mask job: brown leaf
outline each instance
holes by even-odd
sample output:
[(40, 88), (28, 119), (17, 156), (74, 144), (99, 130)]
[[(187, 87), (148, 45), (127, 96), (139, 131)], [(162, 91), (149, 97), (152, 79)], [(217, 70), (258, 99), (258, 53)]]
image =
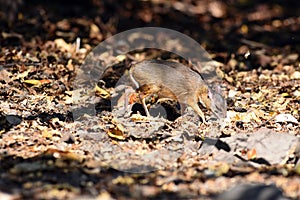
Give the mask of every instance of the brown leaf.
[(248, 161), (249, 160), (251, 160), (256, 158), (257, 156), (256, 150), (257, 149), (253, 148), (247, 152)]
[(22, 82), (29, 84), (36, 86), (34, 87), (39, 87), (46, 84), (51, 83), (52, 81), (48, 79), (41, 80), (29, 79), (30, 80), (25, 80)]
[(7, 83), (11, 82), (11, 78), (10, 77), (11, 73), (7, 71), (4, 69), (3, 70), (0, 66), (0, 74), (1, 80), (3, 80)]
[(120, 140), (125, 140), (126, 138), (124, 134), (125, 130), (123, 126), (120, 124), (114, 124), (116, 125), (111, 125), (109, 129), (107, 130), (107, 134), (112, 138), (114, 138)]

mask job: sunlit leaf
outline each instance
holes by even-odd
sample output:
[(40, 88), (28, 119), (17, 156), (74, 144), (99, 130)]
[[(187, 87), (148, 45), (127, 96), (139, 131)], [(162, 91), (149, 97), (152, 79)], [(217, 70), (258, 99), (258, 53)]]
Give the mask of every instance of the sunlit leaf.
[(109, 92), (102, 88), (100, 88), (97, 84), (95, 87), (95, 91), (96, 95), (100, 96), (102, 98), (107, 99), (111, 97), (109, 96), (111, 96)]

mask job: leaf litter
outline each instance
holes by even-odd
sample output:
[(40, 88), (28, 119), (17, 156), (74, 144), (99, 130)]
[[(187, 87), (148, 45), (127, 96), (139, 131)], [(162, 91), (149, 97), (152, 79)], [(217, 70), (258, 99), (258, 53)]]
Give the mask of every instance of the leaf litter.
[[(139, 8), (130, 1), (119, 7), (109, 7), (95, 0), (101, 16), (73, 17), (61, 19), (59, 10), (50, 10), (46, 13), (40, 8), (48, 4), (33, 5), (29, 2), (22, 6), (32, 6), (39, 14), (34, 17), (20, 8), (13, 32), (1, 17), (0, 87), (0, 158), (1, 166), (0, 197), (10, 199), (80, 199), (84, 198), (101, 199), (208, 199), (245, 198), (242, 193), (253, 189), (283, 197), (297, 199), (300, 195), (299, 163), (300, 107), (299, 48), (290, 41), (291, 37), (296, 44), (299, 39), (299, 17), (294, 16), (291, 7), (272, 2), (255, 4), (248, 1), (237, 3), (234, 7), (214, 0), (208, 3), (187, 1), (171, 3), (156, 1), (138, 2)], [(104, 39), (124, 29), (133, 28), (133, 23), (126, 22), (129, 18), (141, 26), (151, 21), (157, 25), (172, 21), (183, 25), (179, 30), (194, 36), (210, 53), (214, 59), (222, 63), (221, 74), (224, 78), (223, 85), (228, 107), (221, 138), (214, 146), (202, 140), (209, 132), (205, 124), (198, 123), (195, 115), (190, 109), (186, 115), (181, 116), (174, 102), (160, 102), (150, 106), (154, 109), (161, 105), (173, 119), (167, 119), (160, 116), (144, 117), (142, 108), (137, 105), (132, 110), (135, 114), (120, 118), (110, 110), (110, 102), (104, 99), (119, 92), (110, 90), (111, 85), (107, 84), (102, 88), (100, 82), (91, 93), (98, 93), (90, 100), (96, 104), (95, 116), (81, 114), (75, 120), (71, 112), (72, 96), (74, 92), (72, 82), (86, 55), (96, 45)], [(172, 60), (185, 63), (182, 59), (159, 50), (143, 50), (116, 57), (107, 54), (101, 56), (108, 62), (113, 60), (118, 67), (111, 71), (112, 83), (121, 75), (117, 69), (127, 68), (127, 63), (155, 58)], [(127, 8), (137, 9), (139, 15), (133, 15)], [(119, 12), (108, 12), (103, 8), (116, 8)], [(176, 47), (176, 41), (170, 41), (169, 45)], [(126, 173), (141, 170), (148, 173)], [(287, 9), (292, 11), (289, 15), (284, 15)], [(115, 21), (119, 19), (122, 23), (116, 26)], [(54, 8), (58, 8), (62, 5), (53, 4)], [(243, 25), (243, 19), (248, 19), (247, 23)], [(245, 13), (239, 6), (249, 11)], [(216, 46), (216, 40), (220, 41)]]

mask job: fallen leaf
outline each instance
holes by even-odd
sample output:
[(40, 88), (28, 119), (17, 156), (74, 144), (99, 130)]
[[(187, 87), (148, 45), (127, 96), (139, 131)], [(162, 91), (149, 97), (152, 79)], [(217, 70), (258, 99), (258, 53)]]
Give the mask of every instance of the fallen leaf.
[(95, 90), (96, 95), (97, 95), (104, 99), (109, 99), (111, 96), (109, 92), (102, 88), (100, 88), (96, 83)]
[(51, 155), (56, 158), (71, 160), (75, 161), (82, 162), (84, 158), (84, 156), (74, 152), (70, 151), (64, 151), (52, 148), (47, 149), (44, 153), (46, 155)]
[(116, 185), (116, 184), (129, 185), (130, 185), (134, 183), (134, 179), (132, 177), (128, 176), (118, 176), (118, 177), (112, 180), (112, 183)]
[(36, 86), (34, 87), (39, 87), (46, 84), (51, 83), (52, 81), (48, 79), (41, 80), (29, 79), (30, 80), (25, 80), (22, 82), (29, 84)]
[(256, 158), (257, 156), (256, 150), (257, 149), (253, 148), (247, 152), (248, 161), (249, 160), (251, 160)]
[(138, 114), (134, 114), (130, 117), (132, 121), (137, 122), (148, 122), (149, 120), (149, 118), (145, 116)]
[(120, 140), (125, 140), (126, 138), (124, 134), (125, 130), (123, 126), (120, 124), (113, 124), (115, 125), (111, 125), (107, 130), (107, 134), (112, 138), (114, 138)]
[(90, 32), (89, 34), (90, 38), (95, 38), (99, 40), (102, 40), (103, 38), (103, 36), (100, 31), (99, 27), (95, 24), (91, 24), (90, 27)]
[(1, 80), (3, 80), (7, 83), (11, 82), (11, 80), (9, 76), (11, 76), (11, 73), (0, 67), (0, 74)]
[[(42, 131), (42, 135), (44, 138), (58, 141), (61, 137), (61, 133), (57, 130), (50, 129), (46, 129)], [(55, 136), (57, 137), (54, 137)]]
[(75, 52), (75, 48), (76, 49), (74, 45), (72, 44), (68, 44), (67, 41), (66, 43), (64, 39), (60, 38), (56, 39), (55, 38), (54, 42), (57, 47), (63, 51), (70, 52)]
[(20, 73), (16, 76), (12, 77), (12, 80), (17, 80), (21, 79), (21, 80), (26, 77), (28, 76), (29, 72), (31, 72), (31, 68), (34, 66), (27, 66), (30, 68), (22, 73)]
[(138, 97), (137, 93), (133, 93), (129, 95), (129, 104), (134, 104), (132, 103), (138, 102)]

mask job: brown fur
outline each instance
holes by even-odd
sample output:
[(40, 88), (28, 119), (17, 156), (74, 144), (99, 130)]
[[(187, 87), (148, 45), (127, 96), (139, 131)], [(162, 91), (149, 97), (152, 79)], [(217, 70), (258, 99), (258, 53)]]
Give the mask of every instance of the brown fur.
[[(132, 81), (137, 88), (137, 90), (144, 100), (148, 95), (157, 94), (159, 98), (168, 98), (176, 100), (180, 103), (186, 104), (193, 108), (193, 109), (202, 119), (205, 123), (205, 117), (198, 105), (199, 100), (207, 109), (211, 109), (211, 101), (208, 94), (209, 93), (209, 89), (198, 73), (193, 71), (186, 66), (179, 63), (172, 62), (166, 61), (160, 61), (155, 60), (151, 61), (144, 61), (136, 64), (131, 67), (130, 72), (130, 76)], [(146, 111), (147, 115), (150, 113), (146, 109), (146, 105), (143, 105)]]

